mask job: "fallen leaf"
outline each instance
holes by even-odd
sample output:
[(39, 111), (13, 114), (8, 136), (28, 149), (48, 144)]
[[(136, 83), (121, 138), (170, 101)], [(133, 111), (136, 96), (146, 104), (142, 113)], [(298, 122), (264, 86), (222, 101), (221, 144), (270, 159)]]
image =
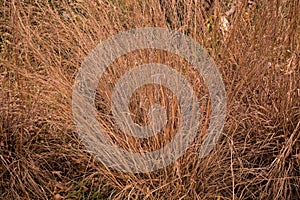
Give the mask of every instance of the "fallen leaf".
[(60, 194), (56, 194), (54, 197), (54, 199), (57, 199), (58, 200), (63, 198)]

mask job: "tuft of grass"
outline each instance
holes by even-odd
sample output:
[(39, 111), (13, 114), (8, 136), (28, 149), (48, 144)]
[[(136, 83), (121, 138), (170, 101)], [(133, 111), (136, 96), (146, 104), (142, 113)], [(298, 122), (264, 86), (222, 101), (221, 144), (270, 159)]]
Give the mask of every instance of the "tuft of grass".
[[(300, 11), (299, 0), (279, 0), (275, 2), (259, 1), (224, 1), (158, 0), (140, 1), (128, 0), (112, 1), (108, 0), (98, 1), (79, 0), (75, 1), (33, 1), (0, 1), (0, 50), (0, 198), (5, 199), (166, 199), (300, 199), (300, 173), (300, 69), (299, 65), (300, 43), (299, 15)], [(71, 95), (75, 75), (85, 57), (98, 43), (119, 32), (133, 28), (150, 26), (169, 28), (182, 32), (193, 38), (206, 48), (217, 64), (224, 81), (228, 98), (228, 112), (221, 139), (211, 153), (204, 159), (199, 159), (197, 153), (205, 131), (210, 104), (206, 87), (202, 79), (186, 61), (167, 52), (146, 50), (133, 52), (116, 60), (107, 70), (98, 85), (96, 101), (100, 126), (105, 128), (108, 136), (118, 145), (136, 152), (157, 149), (168, 142), (176, 133), (177, 119), (179, 114), (176, 97), (167, 89), (156, 86), (145, 86), (136, 91), (131, 100), (130, 107), (134, 121), (142, 125), (148, 123), (147, 105), (157, 103), (168, 105), (168, 123), (164, 131), (148, 141), (141, 141), (120, 132), (116, 127), (110, 112), (110, 96), (115, 83), (128, 70), (142, 63), (158, 62), (171, 65), (187, 77), (200, 99), (201, 115), (199, 130), (199, 136), (192, 147), (177, 161), (163, 169), (151, 173), (137, 174), (123, 173), (106, 168), (92, 155), (86, 150), (76, 132), (72, 118)], [(224, 16), (229, 24), (224, 28)]]

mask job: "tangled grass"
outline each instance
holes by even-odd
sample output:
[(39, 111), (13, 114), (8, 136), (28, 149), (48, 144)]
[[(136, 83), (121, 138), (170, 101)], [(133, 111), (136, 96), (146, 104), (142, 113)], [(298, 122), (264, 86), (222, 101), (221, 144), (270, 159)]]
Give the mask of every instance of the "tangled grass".
[[(299, 20), (300, 6), (298, 0), (256, 1), (237, 1), (157, 0), (141, 1), (127, 0), (113, 1), (107, 0), (47, 1), (13, 0), (9, 1), (1, 0), (0, 43), (1, 47), (0, 66), (0, 198), (5, 199), (206, 199), (300, 199), (300, 92), (299, 41), (300, 35)], [(158, 171), (140, 174), (122, 173), (105, 167), (84, 148), (76, 132), (72, 118), (71, 95), (75, 75), (85, 57), (98, 43), (119, 32), (138, 27), (161, 27), (174, 29), (188, 35), (205, 47), (218, 66), (223, 78), (227, 92), (228, 112), (221, 138), (209, 156), (200, 160), (197, 155), (197, 144), (201, 144), (201, 137), (197, 138), (193, 147), (174, 163)], [(121, 146), (136, 151), (157, 149), (171, 138), (176, 130), (177, 111), (170, 108), (169, 119), (170, 123), (162, 135), (150, 141), (138, 141), (133, 138), (124, 137), (115, 127), (110, 112), (110, 95), (115, 82), (128, 69), (142, 63), (158, 62), (172, 65), (189, 78), (198, 96), (203, 96), (201, 122), (203, 129), (198, 132), (205, 134), (206, 119), (209, 114), (209, 101), (203, 81), (185, 61), (173, 55), (160, 51), (145, 50), (131, 53), (113, 63), (100, 81), (96, 98), (100, 126), (104, 127), (112, 140)], [(147, 123), (147, 106), (140, 103), (146, 101), (163, 103), (162, 99), (166, 99), (168, 106), (176, 105), (176, 98), (168, 91), (155, 86), (147, 86), (136, 92), (130, 105), (135, 123)]]

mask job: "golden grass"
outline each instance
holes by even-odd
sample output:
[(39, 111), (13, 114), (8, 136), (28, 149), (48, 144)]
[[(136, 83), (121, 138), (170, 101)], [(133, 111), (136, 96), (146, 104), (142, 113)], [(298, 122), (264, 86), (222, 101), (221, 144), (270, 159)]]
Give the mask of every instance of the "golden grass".
[[(299, 40), (300, 36), (299, 21), (300, 6), (298, 0), (258, 1), (237, 1), (238, 3), (215, 1), (209, 5), (206, 1), (174, 0), (170, 1), (162, 0), (136, 1), (132, 0), (110, 1), (89, 1), (85, 0), (69, 1), (11, 1), (1, 1), (1, 14), (0, 111), (0, 199), (102, 199), (110, 197), (116, 199), (300, 199), (300, 95)], [(122, 173), (105, 167), (84, 148), (76, 132), (72, 117), (71, 97), (73, 81), (77, 71), (85, 57), (98, 43), (119, 32), (138, 27), (157, 27), (155, 26), (174, 29), (186, 34), (196, 40), (206, 49), (216, 62), (223, 77), (228, 98), (228, 112), (221, 138), (209, 156), (200, 160), (197, 155), (198, 145), (202, 143), (199, 136), (194, 146), (182, 157), (166, 168), (150, 173), (138, 174)], [(137, 151), (157, 149), (170, 140), (176, 131), (176, 100), (168, 90), (153, 86), (148, 86), (137, 91), (131, 103), (133, 119), (139, 124), (147, 123), (146, 111), (140, 109), (139, 103), (145, 101), (165, 103), (171, 107), (169, 115), (170, 121), (164, 133), (148, 141), (138, 141), (134, 138), (126, 137), (115, 128), (110, 112), (110, 94), (113, 87), (103, 78), (99, 83), (97, 97), (99, 123), (108, 130), (108, 134), (118, 145)], [(203, 82), (185, 61), (166, 52), (145, 50), (131, 53), (117, 60), (107, 71), (106, 77), (111, 77), (114, 83), (125, 71), (139, 63), (158, 62), (178, 66), (178, 70), (188, 77), (198, 95), (206, 97), (208, 93)], [(205, 133), (206, 118), (209, 114), (209, 99), (205, 98), (200, 102), (203, 109), (200, 133)], [(227, 17), (230, 22), (228, 31), (223, 32), (221, 20), (234, 5), (234, 12)]]

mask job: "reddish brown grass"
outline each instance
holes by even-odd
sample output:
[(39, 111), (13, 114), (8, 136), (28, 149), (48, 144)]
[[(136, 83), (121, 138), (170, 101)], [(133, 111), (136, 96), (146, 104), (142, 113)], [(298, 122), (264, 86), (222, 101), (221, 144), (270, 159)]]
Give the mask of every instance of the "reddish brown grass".
[[(300, 6), (298, 0), (258, 1), (215, 1), (210, 5), (202, 1), (181, 0), (177, 1), (156, 0), (142, 1), (127, 0), (121, 1), (56, 1), (9, 1), (1, 0), (1, 11), (0, 103), (0, 199), (100, 199), (104, 198), (127, 199), (300, 199), (300, 95), (299, 40), (300, 36), (299, 21)], [(198, 145), (202, 143), (200, 136), (192, 148), (176, 162), (165, 168), (151, 173), (138, 174), (122, 173), (105, 167), (85, 149), (77, 135), (72, 117), (71, 94), (75, 75), (85, 57), (98, 43), (119, 32), (133, 28), (150, 26), (167, 27), (184, 33), (198, 41), (209, 53), (216, 62), (223, 77), (228, 98), (228, 112), (221, 138), (209, 156), (200, 160), (197, 155)], [(132, 116), (137, 123), (147, 123), (147, 111), (138, 109), (140, 102), (144, 101), (164, 103), (171, 107), (169, 117), (171, 122), (162, 135), (147, 141), (138, 141), (133, 138), (124, 137), (115, 127), (110, 114), (110, 95), (112, 87), (104, 78), (99, 82), (97, 98), (99, 123), (108, 130), (108, 135), (121, 146), (136, 151), (159, 148), (173, 136), (176, 129), (176, 100), (168, 90), (155, 86), (148, 86), (137, 91), (131, 102)], [(131, 53), (117, 60), (107, 71), (106, 77), (111, 77), (114, 83), (125, 71), (139, 63), (156, 62), (178, 66), (177, 69), (189, 78), (198, 96), (207, 97), (207, 91), (201, 79), (190, 66), (181, 59), (165, 52), (145, 50)], [(209, 101), (205, 97), (201, 103), (203, 109), (200, 133), (205, 134), (206, 119), (209, 114)], [(227, 17), (230, 22), (229, 31), (222, 33), (221, 17), (234, 6), (234, 12)]]

